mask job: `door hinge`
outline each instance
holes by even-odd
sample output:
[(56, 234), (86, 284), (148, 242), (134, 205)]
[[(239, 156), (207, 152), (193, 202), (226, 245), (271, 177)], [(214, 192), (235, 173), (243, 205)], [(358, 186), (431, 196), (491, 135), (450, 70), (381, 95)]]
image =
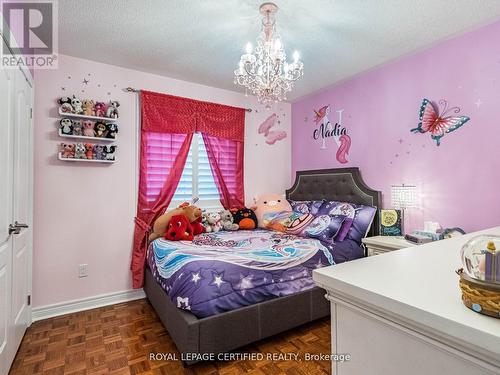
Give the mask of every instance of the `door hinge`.
[(27, 305), (30, 306), (31, 304), (31, 295), (28, 295), (27, 298)]
[(30, 117), (32, 120), (33, 116), (33, 108), (30, 108)]

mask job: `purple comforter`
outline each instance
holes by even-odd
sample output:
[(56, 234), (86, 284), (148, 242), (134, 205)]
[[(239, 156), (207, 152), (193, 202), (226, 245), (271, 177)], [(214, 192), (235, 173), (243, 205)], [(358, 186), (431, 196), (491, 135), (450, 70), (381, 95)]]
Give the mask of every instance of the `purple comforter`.
[(278, 232), (263, 230), (230, 232), (224, 231), (199, 235), (192, 242), (184, 241), (175, 242), (162, 239), (155, 240), (149, 246), (147, 260), (154, 277), (177, 307), (191, 312), (201, 318), (232, 310), (274, 298), (288, 295), (315, 287), (311, 276), (314, 269), (362, 257), (363, 251), (359, 244), (348, 239), (336, 244), (324, 244), (317, 239), (304, 238)]

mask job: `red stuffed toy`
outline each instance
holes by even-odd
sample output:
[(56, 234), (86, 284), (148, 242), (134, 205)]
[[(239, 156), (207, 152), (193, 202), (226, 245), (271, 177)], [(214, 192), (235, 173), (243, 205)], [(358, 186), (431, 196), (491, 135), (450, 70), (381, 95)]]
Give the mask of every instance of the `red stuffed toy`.
[(203, 233), (207, 230), (206, 229), (202, 224), (202, 217), (198, 217), (196, 220), (190, 223), (193, 229), (193, 234), (196, 235)]
[(193, 228), (189, 221), (187, 217), (183, 215), (174, 215), (170, 220), (167, 226), (167, 229), (165, 234), (165, 238), (172, 241), (182, 241), (180, 240), (192, 241), (194, 237)]

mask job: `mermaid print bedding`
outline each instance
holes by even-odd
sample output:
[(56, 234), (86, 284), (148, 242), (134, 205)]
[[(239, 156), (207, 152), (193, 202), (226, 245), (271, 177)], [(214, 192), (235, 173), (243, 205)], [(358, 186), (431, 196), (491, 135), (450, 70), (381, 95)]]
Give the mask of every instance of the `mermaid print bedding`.
[(166, 292), (171, 300), (178, 308), (186, 310), (201, 318), (313, 288), (312, 272), (314, 269), (361, 257), (364, 253), (356, 242), (348, 240), (334, 244), (323, 244), (318, 239), (305, 238), (283, 233), (265, 230), (252, 230), (250, 231), (224, 231), (201, 234), (192, 241), (170, 241), (163, 239), (157, 239), (150, 244), (147, 257), (148, 264), (156, 280)]

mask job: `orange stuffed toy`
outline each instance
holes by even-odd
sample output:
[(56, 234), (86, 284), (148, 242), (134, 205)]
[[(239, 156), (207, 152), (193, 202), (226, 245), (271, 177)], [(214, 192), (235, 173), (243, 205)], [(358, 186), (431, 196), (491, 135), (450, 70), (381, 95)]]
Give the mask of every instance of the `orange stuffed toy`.
[(195, 235), (203, 232), (204, 228), (200, 228), (201, 224), (201, 219), (202, 213), (201, 209), (186, 202), (179, 206), (179, 207), (160, 216), (154, 223), (152, 232), (149, 236), (149, 241), (152, 241), (158, 238), (164, 237), (166, 233), (168, 225), (172, 217), (176, 215), (180, 215), (185, 216), (193, 227), (193, 232)]

